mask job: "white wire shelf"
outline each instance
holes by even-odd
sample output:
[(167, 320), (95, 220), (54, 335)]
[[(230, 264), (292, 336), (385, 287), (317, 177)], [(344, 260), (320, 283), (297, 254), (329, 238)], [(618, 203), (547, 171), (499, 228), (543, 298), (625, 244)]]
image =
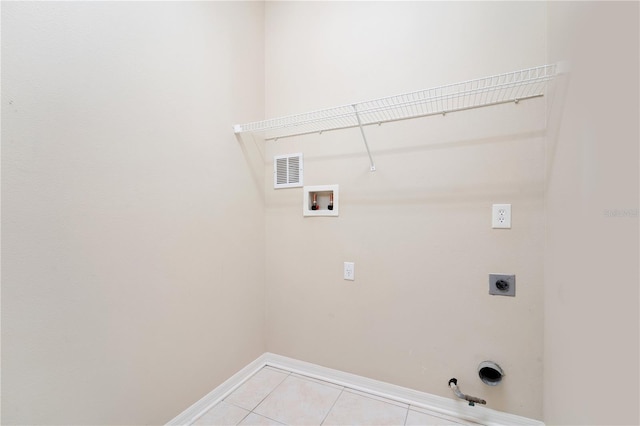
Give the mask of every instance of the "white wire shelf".
[[(282, 138), (349, 128), (360, 127), (366, 144), (363, 127), (371, 125), (434, 115), (440, 115), (458, 111), (524, 100), (544, 96), (547, 82), (556, 76), (556, 64), (551, 64), (433, 88), (305, 113), (276, 118), (234, 126), (235, 134), (250, 133), (258, 134), (266, 140), (276, 140)], [(370, 153), (371, 169), (375, 170)]]

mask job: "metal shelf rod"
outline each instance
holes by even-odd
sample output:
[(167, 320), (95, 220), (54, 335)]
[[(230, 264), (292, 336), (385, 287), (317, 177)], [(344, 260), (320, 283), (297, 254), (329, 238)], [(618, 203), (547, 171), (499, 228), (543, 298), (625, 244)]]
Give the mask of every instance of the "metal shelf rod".
[(357, 106), (354, 104), (353, 106), (354, 112), (358, 121), (358, 123), (362, 137), (363, 137), (364, 142), (370, 162), (370, 171), (375, 171), (376, 169), (370, 150), (367, 141), (359, 114), (357, 110)]

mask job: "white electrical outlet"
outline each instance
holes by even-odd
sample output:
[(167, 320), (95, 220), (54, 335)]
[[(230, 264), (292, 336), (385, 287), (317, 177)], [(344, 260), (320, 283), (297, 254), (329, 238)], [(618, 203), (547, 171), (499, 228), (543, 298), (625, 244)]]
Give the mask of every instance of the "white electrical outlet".
[(354, 262), (344, 262), (344, 280), (349, 280), (354, 281), (355, 279), (355, 267)]
[(505, 229), (511, 229), (511, 204), (493, 204), (492, 209), (492, 228), (496, 229), (500, 228)]

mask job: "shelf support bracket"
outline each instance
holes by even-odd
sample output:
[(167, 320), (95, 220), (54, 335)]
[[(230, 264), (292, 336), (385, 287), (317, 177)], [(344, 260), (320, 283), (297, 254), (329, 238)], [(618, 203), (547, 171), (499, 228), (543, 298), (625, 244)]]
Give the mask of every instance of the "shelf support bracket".
[(358, 125), (364, 142), (370, 162), (370, 171), (372, 172), (376, 170), (376, 168), (370, 151), (366, 137), (359, 114), (357, 110), (357, 108), (356, 104), (353, 104), (352, 106), (354, 110), (355, 115), (358, 122)]

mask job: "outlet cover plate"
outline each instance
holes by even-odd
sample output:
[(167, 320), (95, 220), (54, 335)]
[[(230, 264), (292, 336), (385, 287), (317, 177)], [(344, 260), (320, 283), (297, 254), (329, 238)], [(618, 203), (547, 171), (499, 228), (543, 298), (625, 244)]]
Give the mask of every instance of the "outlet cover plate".
[(344, 280), (348, 280), (353, 281), (355, 280), (355, 266), (354, 262), (344, 262)]
[(515, 275), (503, 274), (495, 274), (491, 273), (493, 274), (489, 274), (489, 295), (495, 295), (508, 296), (515, 297), (516, 283), (515, 279)]
[(511, 204), (492, 204), (492, 228), (497, 229), (511, 229)]

